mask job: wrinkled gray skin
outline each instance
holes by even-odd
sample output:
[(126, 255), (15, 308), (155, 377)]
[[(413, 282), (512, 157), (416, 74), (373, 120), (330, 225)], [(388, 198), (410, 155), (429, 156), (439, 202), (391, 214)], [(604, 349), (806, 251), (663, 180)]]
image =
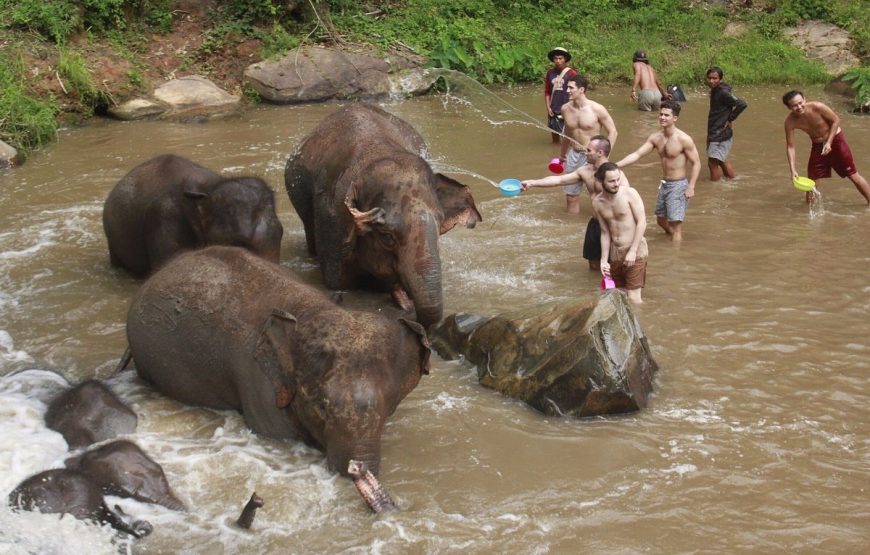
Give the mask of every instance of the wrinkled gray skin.
[(108, 523), (114, 528), (139, 538), (152, 533), (152, 525), (146, 521), (133, 519), (116, 506), (114, 511), (106, 505), (100, 487), (77, 471), (66, 469), (54, 469), (39, 473), (23, 481), (9, 494), (8, 501), (12, 508), (45, 513), (67, 513), (78, 519), (95, 521), (101, 523)]
[(244, 247), (267, 259), (278, 262), (283, 228), (275, 212), (274, 193), (261, 179), (253, 177), (225, 178), (183, 157), (167, 154), (150, 159), (131, 170), (112, 190), (104, 205), (103, 222), (112, 264), (124, 268), (137, 277), (146, 276), (180, 251), (218, 244)]
[(326, 286), (332, 289), (351, 289), (370, 276), (378, 285), (390, 289), (402, 309), (416, 311), (417, 320), (426, 327), (440, 320), (443, 313), (439, 236), (460, 223), (472, 228), (481, 218), (468, 187), (433, 171), (421, 155), (426, 147), (422, 137), (406, 122), (374, 106), (363, 104), (351, 104), (330, 115), (311, 133), (288, 161), (285, 170), (285, 185), (292, 203), (303, 222), (309, 254), (318, 257)]
[(71, 448), (80, 448), (121, 435), (135, 432), (137, 424), (137, 415), (106, 386), (102, 382), (95, 380), (88, 380), (58, 395), (49, 405), (45, 417), (47, 427), (62, 434)]
[(247, 426), (259, 434), (275, 438), (296, 438), (325, 451), (329, 468), (346, 476), (349, 459), (361, 459), (377, 474), (380, 461), (380, 438), (386, 420), (428, 369), (430, 350), (424, 329), (414, 321), (392, 320), (378, 314), (348, 310), (334, 304), (325, 294), (297, 281), (291, 270), (259, 258), (240, 248), (211, 247), (177, 256), (144, 283), (130, 305), (127, 322), (127, 334), (138, 374), (165, 394), (187, 404), (241, 411)]
[(185, 511), (184, 505), (174, 494), (169, 485), (162, 467), (154, 461), (135, 444), (126, 440), (119, 440), (101, 446), (78, 456), (69, 458), (64, 462), (67, 468), (79, 471), (99, 486), (104, 494), (122, 497), (131, 497), (140, 501), (159, 504), (174, 510)]

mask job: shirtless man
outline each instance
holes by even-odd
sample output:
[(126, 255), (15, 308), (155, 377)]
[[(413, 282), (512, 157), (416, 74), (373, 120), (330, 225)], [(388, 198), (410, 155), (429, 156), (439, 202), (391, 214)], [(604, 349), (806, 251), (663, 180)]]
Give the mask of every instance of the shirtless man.
[(608, 162), (601, 165), (595, 172), (595, 178), (601, 185), (603, 191), (592, 200), (593, 211), (601, 225), (601, 252), (600, 269), (603, 276), (613, 279), (617, 287), (625, 288), (630, 301), (637, 304), (642, 303), (641, 291), (645, 284), (648, 250), (644, 235), (646, 224), (644, 205), (638, 192), (629, 186), (624, 176), (616, 164)]
[[(659, 122), (661, 130), (654, 133), (635, 151), (617, 162), (618, 167), (624, 167), (633, 163), (653, 150), (657, 151), (661, 159), (663, 177), (660, 183), (655, 210), (658, 225), (668, 233), (673, 241), (680, 241), (682, 237), (682, 225), (689, 199), (693, 197), (696, 183), (700, 173), (701, 167), (698, 151), (690, 136), (676, 127), (681, 107), (675, 100), (664, 100), (659, 111)], [(691, 174), (686, 178), (686, 163), (691, 164)]]
[[(634, 79), (630, 96), (631, 100), (638, 103), (638, 109), (642, 111), (651, 111), (659, 109), (662, 98), (671, 99), (671, 95), (660, 82), (656, 72), (649, 62), (645, 51), (638, 50), (634, 53), (633, 62)], [(636, 92), (640, 88), (640, 95)]]
[[(591, 198), (602, 192), (601, 184), (597, 182), (594, 175), (597, 168), (607, 162), (611, 149), (611, 143), (607, 138), (601, 135), (595, 135), (589, 139), (586, 148), (586, 164), (573, 171), (539, 179), (525, 180), (521, 182), (522, 190), (527, 190), (533, 187), (548, 187), (584, 184)], [(591, 269), (598, 270), (601, 256), (600, 245), (600, 224), (593, 215), (587, 224), (583, 247), (583, 258), (587, 260)]]
[[(852, 182), (864, 198), (870, 205), (870, 186), (865, 178), (858, 173), (850, 148), (840, 127), (840, 120), (831, 108), (821, 102), (815, 101), (806, 102), (802, 92), (793, 90), (786, 93), (782, 100), (791, 113), (785, 119), (786, 148), (789, 167), (793, 179), (798, 176), (795, 166), (795, 149), (793, 139), (795, 128), (804, 131), (811, 139), (812, 145), (807, 172), (809, 178), (815, 180), (831, 177), (832, 167), (841, 178), (846, 177)], [(808, 191), (805, 196), (808, 203), (814, 200), (813, 191)]]
[[(587, 80), (582, 76), (577, 75), (570, 79), (567, 86), (570, 101), (562, 106), (561, 112), (564, 119), (564, 136), (561, 142), (561, 149), (560, 158), (569, 173), (582, 166), (586, 163), (586, 147), (591, 137), (601, 133), (603, 127), (612, 146), (615, 145), (618, 133), (612, 118), (604, 106), (589, 99), (586, 95), (588, 84)], [(572, 213), (579, 213), (579, 194), (581, 190), (579, 184), (562, 187), (566, 194), (567, 212)]]

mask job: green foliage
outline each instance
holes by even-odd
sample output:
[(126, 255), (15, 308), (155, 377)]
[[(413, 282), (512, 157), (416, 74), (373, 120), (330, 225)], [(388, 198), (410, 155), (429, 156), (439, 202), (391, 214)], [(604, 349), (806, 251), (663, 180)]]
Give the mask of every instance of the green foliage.
[(82, 22), (80, 9), (71, 1), (63, 0), (50, 2), (39, 0), (0, 0), (0, 12), (5, 14), (3, 20), (4, 26), (11, 26), (24, 28), (39, 34), (45, 38), (62, 45), (75, 30), (81, 28)]
[(275, 23), (272, 28), (271, 32), (261, 34), (260, 37), (262, 45), (261, 54), (262, 58), (269, 58), (282, 56), (288, 51), (300, 45), (300, 37), (289, 34), (284, 27), (277, 23)]
[(0, 115), (0, 139), (14, 147), (25, 155), (32, 150), (50, 142), (54, 139), (57, 127), (56, 118), (59, 108), (55, 102), (36, 99), (28, 88), (25, 67), (20, 55), (8, 46), (0, 51)]
[(59, 56), (57, 67), (58, 74), (69, 92), (75, 92), (78, 96), (82, 105), (91, 108), (105, 101), (105, 95), (95, 84), (91, 72), (87, 67), (84, 59), (80, 53), (62, 47), (58, 52)]
[(842, 76), (842, 80), (848, 83), (855, 89), (856, 93), (854, 101), (854, 106), (856, 111), (867, 111), (870, 100), (870, 68), (864, 67), (850, 70)]

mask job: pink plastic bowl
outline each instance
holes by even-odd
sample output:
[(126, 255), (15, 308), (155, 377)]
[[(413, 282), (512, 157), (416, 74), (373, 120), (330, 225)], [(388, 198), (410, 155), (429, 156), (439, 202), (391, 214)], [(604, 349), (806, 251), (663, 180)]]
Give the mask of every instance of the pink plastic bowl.
[(549, 163), (548, 168), (550, 172), (557, 174), (561, 174), (564, 170), (564, 166), (559, 158), (553, 158)]

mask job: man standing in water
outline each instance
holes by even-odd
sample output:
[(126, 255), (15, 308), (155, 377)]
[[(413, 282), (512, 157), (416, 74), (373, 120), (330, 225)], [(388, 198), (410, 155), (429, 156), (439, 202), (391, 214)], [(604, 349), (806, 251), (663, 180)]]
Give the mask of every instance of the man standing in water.
[[(615, 143), (618, 135), (614, 122), (606, 108), (602, 105), (589, 99), (586, 95), (588, 83), (584, 77), (578, 75), (571, 78), (568, 83), (568, 92), (570, 101), (561, 108), (565, 124), (564, 133), (567, 137), (562, 138), (560, 159), (565, 165), (566, 171), (571, 172), (586, 164), (586, 147), (591, 137), (600, 134), (603, 127), (612, 147)], [(567, 212), (572, 213), (579, 213), (579, 194), (581, 190), (579, 183), (563, 187), (566, 197)]]
[[(682, 225), (689, 199), (693, 197), (696, 183), (701, 169), (698, 151), (690, 136), (675, 126), (681, 109), (680, 104), (672, 100), (664, 100), (659, 111), (659, 122), (661, 130), (654, 133), (635, 151), (617, 162), (618, 167), (624, 167), (633, 163), (653, 150), (657, 151), (661, 159), (663, 177), (659, 187), (655, 210), (658, 225), (668, 233), (673, 241), (680, 241), (682, 237)], [(686, 163), (691, 164), (691, 174), (686, 178)]]
[[(670, 99), (671, 95), (659, 81), (656, 71), (649, 63), (645, 50), (638, 50), (634, 53), (633, 60), (634, 79), (631, 92), (631, 100), (637, 102), (638, 110), (645, 111), (653, 111), (659, 109), (662, 98)], [(638, 89), (640, 89), (640, 94), (638, 95)]]
[[(840, 120), (831, 108), (821, 102), (815, 101), (806, 102), (802, 92), (793, 90), (783, 96), (782, 101), (791, 112), (785, 119), (786, 148), (789, 167), (793, 179), (799, 176), (795, 168), (795, 149), (793, 139), (795, 129), (800, 129), (810, 137), (812, 144), (807, 173), (809, 178), (815, 180), (831, 177), (832, 167), (841, 178), (846, 177), (852, 182), (864, 198), (870, 205), (870, 186), (865, 178), (858, 173), (850, 148), (840, 127)], [(814, 201), (813, 191), (808, 191), (805, 196), (808, 203)]]
[[(573, 185), (583, 183), (592, 199), (602, 191), (601, 184), (595, 180), (595, 170), (608, 161), (608, 157), (611, 150), (611, 143), (607, 138), (601, 135), (595, 135), (589, 139), (586, 148), (586, 164), (573, 171), (539, 179), (521, 181), (522, 190), (527, 190), (533, 187), (547, 187)], [(598, 270), (601, 256), (600, 227), (598, 220), (593, 215), (587, 224), (583, 247), (583, 258), (587, 260), (591, 269)]]
[(595, 176), (603, 191), (592, 200), (593, 211), (601, 225), (601, 252), (600, 269), (603, 276), (612, 278), (617, 287), (625, 288), (630, 301), (637, 304), (642, 303), (641, 291), (645, 284), (648, 250), (644, 235), (646, 225), (644, 205), (638, 192), (629, 186), (618, 166), (610, 161), (601, 165), (595, 172)]
[(734, 95), (729, 84), (722, 82), (724, 74), (722, 69), (714, 66), (709, 68), (706, 73), (706, 83), (710, 89), (710, 105), (707, 130), (707, 151), (710, 180), (715, 182), (720, 180), (724, 174), (725, 178), (732, 179), (735, 175), (733, 168), (727, 158), (733, 144), (733, 122), (747, 106), (746, 102)]
[(568, 101), (567, 84), (569, 78), (578, 74), (575, 70), (567, 66), (572, 56), (565, 48), (557, 47), (549, 52), (547, 56), (554, 65), (547, 72), (545, 76), (545, 98), (548, 115), (548, 127), (552, 130), (551, 134), (552, 142), (556, 143), (560, 141), (564, 125), (561, 114), (561, 107)]

